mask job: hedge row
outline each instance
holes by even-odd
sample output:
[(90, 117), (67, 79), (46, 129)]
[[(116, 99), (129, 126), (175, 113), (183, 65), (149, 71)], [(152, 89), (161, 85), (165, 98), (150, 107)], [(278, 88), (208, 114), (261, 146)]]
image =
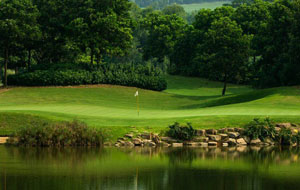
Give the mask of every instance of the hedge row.
[(124, 72), (120, 70), (108, 70), (104, 72), (99, 70), (95, 71), (79, 70), (37, 70), (32, 72), (22, 73), (15, 75), (8, 75), (8, 84), (15, 86), (64, 86), (73, 85), (96, 84), (110, 84), (117, 85), (130, 86), (159, 91), (165, 90), (167, 87), (167, 83), (165, 79), (162, 75), (158, 76), (153, 75), (139, 74), (135, 72)]

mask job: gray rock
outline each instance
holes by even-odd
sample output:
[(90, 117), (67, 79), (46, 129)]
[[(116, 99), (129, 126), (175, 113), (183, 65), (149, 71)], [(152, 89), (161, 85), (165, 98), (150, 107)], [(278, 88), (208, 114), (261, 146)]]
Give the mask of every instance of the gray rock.
[(227, 143), (222, 143), (223, 148), (224, 147), (228, 147), (230, 145)]
[(210, 140), (218, 142), (221, 141), (221, 136), (219, 135), (208, 135), (208, 136)]
[(144, 146), (151, 147), (155, 147), (156, 145), (157, 144), (151, 141), (146, 141), (145, 143), (144, 141)]
[(200, 137), (198, 137), (194, 138), (194, 141), (197, 142), (208, 142), (209, 140), (209, 138), (204, 136)]
[(286, 128), (287, 129), (292, 127), (292, 124), (290, 123), (278, 123), (277, 125), (276, 123), (276, 127), (282, 128)]
[(221, 128), (223, 129), (219, 129), (218, 131), (219, 135), (220, 133), (223, 134), (228, 132), (228, 129), (226, 128)]
[(250, 144), (253, 145), (260, 145), (261, 144), (261, 140), (259, 139), (254, 139), (250, 141)]
[(241, 135), (237, 132), (229, 132), (228, 135), (230, 138), (237, 138)]
[(124, 146), (131, 147), (136, 146), (131, 142), (128, 141), (124, 143)]
[(248, 145), (247, 144), (247, 142), (243, 139), (245, 138), (241, 138), (237, 139), (236, 143), (237, 141), (237, 145), (244, 146)]
[(204, 142), (200, 142), (199, 145), (199, 146), (204, 147), (208, 147), (208, 143)]
[(183, 143), (172, 143), (172, 147), (183, 147)]
[(138, 138), (134, 138), (132, 141), (135, 146), (140, 146), (144, 143), (143, 142), (142, 140)]
[(245, 140), (247, 144), (250, 144), (251, 139), (250, 138), (246, 136), (242, 136), (243, 139), (244, 137), (244, 141)]
[(237, 142), (236, 143), (236, 139), (230, 138), (225, 142), (227, 142), (229, 146), (236, 146)]
[(177, 140), (170, 137), (162, 137), (160, 138), (161, 140), (162, 141), (170, 143), (176, 143), (177, 141)]
[(235, 129), (233, 128), (228, 128), (227, 131), (230, 132), (235, 132)]
[(120, 143), (115, 143), (114, 146), (116, 147), (120, 147), (121, 146)]
[(170, 144), (163, 141), (159, 141), (161, 142), (157, 143), (158, 146), (167, 147), (172, 146)]
[(216, 135), (217, 134), (217, 130), (213, 129), (207, 129), (206, 132), (206, 134), (212, 135)]
[(152, 133), (148, 133), (146, 132), (140, 135), (141, 137), (141, 138), (145, 139), (152, 140)]
[(225, 141), (229, 138), (227, 134), (219, 134), (221, 138), (222, 141)]
[(125, 134), (124, 138), (125, 137), (130, 138), (133, 138), (134, 135), (130, 133), (129, 134)]
[(199, 146), (199, 143), (195, 142), (185, 142), (184, 144), (185, 146), (189, 146), (194, 147)]
[(158, 143), (161, 141), (160, 137), (157, 135), (153, 135), (153, 139), (152, 137), (153, 142)]
[(206, 132), (205, 130), (201, 129), (200, 130), (196, 130), (196, 136), (205, 136)]
[(264, 139), (264, 143), (267, 143), (269, 145), (273, 145), (276, 143), (270, 138), (268, 137)]

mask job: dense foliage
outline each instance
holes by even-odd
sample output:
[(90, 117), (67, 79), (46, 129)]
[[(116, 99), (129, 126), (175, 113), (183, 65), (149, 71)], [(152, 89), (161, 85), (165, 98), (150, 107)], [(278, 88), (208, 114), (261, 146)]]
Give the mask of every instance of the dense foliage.
[(180, 4), (193, 4), (207, 2), (212, 2), (221, 1), (219, 0), (135, 0), (133, 1), (141, 7), (144, 7), (151, 6), (157, 9), (161, 9), (168, 5), (175, 4), (173, 3)]
[(258, 119), (255, 119), (249, 123), (245, 126), (245, 135), (251, 138), (252, 139), (258, 139), (263, 140), (268, 137), (275, 139), (275, 137), (276, 133), (274, 123), (273, 125), (269, 118), (267, 118), (262, 121)]
[(187, 125), (188, 126), (182, 126), (178, 123), (177, 122), (172, 125), (169, 126), (169, 130), (167, 131), (167, 135), (175, 139), (182, 140), (191, 140), (195, 137), (196, 133), (196, 132), (193, 128), (189, 122)]
[[(105, 0), (101, 1), (93, 0), (88, 1), (76, 0), (69, 1), (49, 0), (1, 0), (0, 5), (0, 62), (1, 66), (0, 75), (6, 85), (7, 69), (14, 69), (17, 74), (19, 70), (33, 71), (35, 66), (49, 68), (53, 63), (70, 64), (89, 63), (92, 72), (98, 71), (96, 65), (103, 65), (119, 63), (129, 63), (135, 65), (145, 65), (159, 67), (166, 73), (200, 77), (224, 82), (224, 88), (222, 94), (225, 95), (227, 83), (249, 84), (260, 88), (300, 84), (300, 59), (299, 55), (300, 47), (300, 0), (277, 0), (273, 2), (258, 0), (236, 0), (229, 4), (212, 10), (208, 9), (201, 9), (197, 13), (187, 14), (179, 4), (200, 2), (195, 0), (167, 1), (162, 0), (148, 1), (137, 0), (134, 4), (128, 0)], [(147, 7), (142, 9), (136, 4), (151, 3), (162, 2), (167, 4), (158, 10), (154, 7)], [(114, 81), (118, 81), (118, 77), (132, 82), (123, 81), (116, 84), (128, 84), (133, 85), (136, 77), (123, 77), (116, 74)], [(76, 78), (74, 83), (84, 84), (94, 80), (86, 76), (84, 80)], [(82, 75), (83, 68), (77, 68), (72, 71), (75, 76)], [(103, 74), (109, 78), (111, 74), (103, 69)], [(60, 73), (54, 75), (62, 79), (61, 75), (69, 75)]]
[(104, 137), (103, 133), (93, 129), (87, 127), (84, 123), (80, 123), (75, 121), (72, 122), (60, 123), (50, 125), (45, 123), (44, 126), (35, 125), (31, 127), (24, 128), (19, 131), (9, 140), (8, 144), (13, 144), (25, 146), (57, 147), (70, 146), (101, 146), (104, 141)]
[(117, 85), (132, 86), (147, 89), (161, 91), (166, 89), (167, 83), (160, 70), (156, 68), (151, 68), (144, 66), (139, 65), (135, 67), (128, 65), (118, 65), (100, 66), (97, 68), (90, 68), (90, 70), (81, 69), (85, 66), (77, 66), (76, 65), (77, 69), (71, 69), (72, 65), (61, 67), (54, 65), (47, 69), (40, 67), (37, 68), (41, 69), (45, 70), (35, 70), (31, 72), (20, 73), (15, 75), (10, 75), (8, 79), (9, 85), (34, 86), (60, 86), (73, 85), (96, 84), (112, 84)]

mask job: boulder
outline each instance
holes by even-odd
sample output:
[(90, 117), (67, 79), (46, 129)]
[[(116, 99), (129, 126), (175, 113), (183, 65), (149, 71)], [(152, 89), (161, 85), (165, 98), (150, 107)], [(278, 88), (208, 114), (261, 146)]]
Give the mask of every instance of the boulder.
[(143, 142), (141, 139), (137, 138), (133, 138), (132, 143), (136, 146), (140, 146), (144, 143)]
[(213, 129), (209, 129), (205, 130), (206, 134), (212, 135), (216, 135), (217, 134), (217, 130)]
[(221, 141), (221, 136), (219, 135), (208, 135), (208, 136), (210, 140), (218, 142)]
[(274, 140), (269, 137), (268, 137), (264, 139), (264, 143), (267, 143), (269, 145), (274, 145), (275, 144)]
[(172, 143), (172, 147), (183, 147), (183, 143)]
[(253, 145), (260, 145), (261, 144), (261, 140), (259, 139), (254, 139), (250, 141), (250, 144)]
[(209, 141), (208, 144), (208, 146), (217, 146), (218, 143), (213, 141)]
[(236, 143), (237, 141), (237, 145), (244, 146), (248, 145), (247, 144), (247, 142), (243, 139), (245, 138), (241, 138), (237, 139)]
[(227, 131), (230, 132), (235, 132), (235, 129), (233, 128), (228, 128)]
[(184, 145), (187, 146), (194, 147), (199, 146), (199, 143), (195, 142), (185, 142)]
[(126, 141), (124, 144), (124, 146), (131, 147), (135, 146), (132, 142)]
[(115, 143), (114, 146), (116, 147), (120, 147), (121, 146), (120, 143)]
[(228, 134), (229, 138), (238, 138), (240, 135), (240, 133), (236, 132), (229, 132)]
[(222, 141), (225, 141), (229, 138), (227, 134), (219, 134), (221, 138)]
[(194, 138), (194, 141), (197, 142), (208, 142), (209, 140), (209, 138), (204, 136), (200, 137), (198, 137)]
[(152, 141), (146, 141), (145, 143), (144, 141), (144, 146), (151, 147), (155, 147), (156, 145), (157, 144)]
[(162, 141), (170, 143), (176, 143), (177, 141), (177, 140), (170, 137), (162, 137), (160, 138), (161, 140)]
[(152, 140), (152, 133), (148, 133), (146, 132), (140, 135), (141, 137), (141, 138), (145, 139)]
[(246, 136), (242, 136), (242, 137), (248, 145), (249, 144), (250, 144), (251, 139), (250, 138)]
[(196, 130), (196, 136), (205, 136), (206, 133), (205, 130), (201, 129), (203, 130)]
[(275, 131), (278, 133), (281, 129), (280, 127), (275, 127)]
[(222, 133), (220, 134), (224, 133), (223, 134), (228, 132), (228, 129), (226, 128), (221, 128), (223, 129), (219, 129), (218, 132), (218, 133)]
[(287, 128), (285, 129), (290, 128), (292, 127), (292, 124), (290, 123), (279, 123), (275, 125), (277, 126), (275, 127), (283, 128)]
[(171, 144), (161, 141), (158, 143), (157, 144), (158, 146), (167, 147), (171, 146)]
[(229, 146), (236, 146), (237, 142), (236, 143), (236, 139), (230, 138), (225, 142), (228, 143)]
[(224, 147), (228, 147), (230, 145), (227, 143), (222, 143), (223, 148)]
[(133, 138), (134, 135), (131, 133), (127, 134), (126, 133), (124, 137), (131, 138)]
[(199, 146), (204, 147), (208, 147), (208, 143), (204, 142), (200, 142), (199, 145)]

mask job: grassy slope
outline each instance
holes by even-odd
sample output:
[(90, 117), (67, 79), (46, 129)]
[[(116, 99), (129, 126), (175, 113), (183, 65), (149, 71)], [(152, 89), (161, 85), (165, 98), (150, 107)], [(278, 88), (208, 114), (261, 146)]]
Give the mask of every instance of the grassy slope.
[(218, 7), (220, 7), (224, 4), (227, 4), (231, 2), (229, 1), (219, 1), (215, 2), (208, 2), (193, 4), (181, 4), (181, 5), (185, 10), (187, 13), (191, 13), (191, 12), (200, 10), (201, 9), (214, 9)]
[(56, 120), (71, 120), (76, 119), (81, 120), (94, 127), (103, 128), (109, 131), (113, 138), (132, 130), (137, 131), (151, 130), (157, 132), (166, 128), (167, 125), (176, 121), (181, 122), (192, 122), (194, 126), (198, 128), (236, 126), (246, 123), (255, 117), (262, 117), (269, 116), (278, 121), (285, 121), (300, 122), (300, 89), (292, 87), (288, 87), (260, 90), (254, 90), (246, 86), (229, 85), (227, 96), (221, 98), (222, 83), (208, 81), (203, 79), (174, 76), (168, 76), (168, 82), (169, 86), (167, 90), (163, 92), (157, 92), (145, 90), (139, 90), (140, 94), (140, 116), (137, 115), (136, 109), (135, 88), (112, 86), (93, 86), (78, 88), (14, 88), (7, 91), (0, 91), (0, 135), (9, 134), (17, 128), (21, 126), (26, 126), (27, 121), (31, 121), (40, 122), (44, 119), (51, 121)]

